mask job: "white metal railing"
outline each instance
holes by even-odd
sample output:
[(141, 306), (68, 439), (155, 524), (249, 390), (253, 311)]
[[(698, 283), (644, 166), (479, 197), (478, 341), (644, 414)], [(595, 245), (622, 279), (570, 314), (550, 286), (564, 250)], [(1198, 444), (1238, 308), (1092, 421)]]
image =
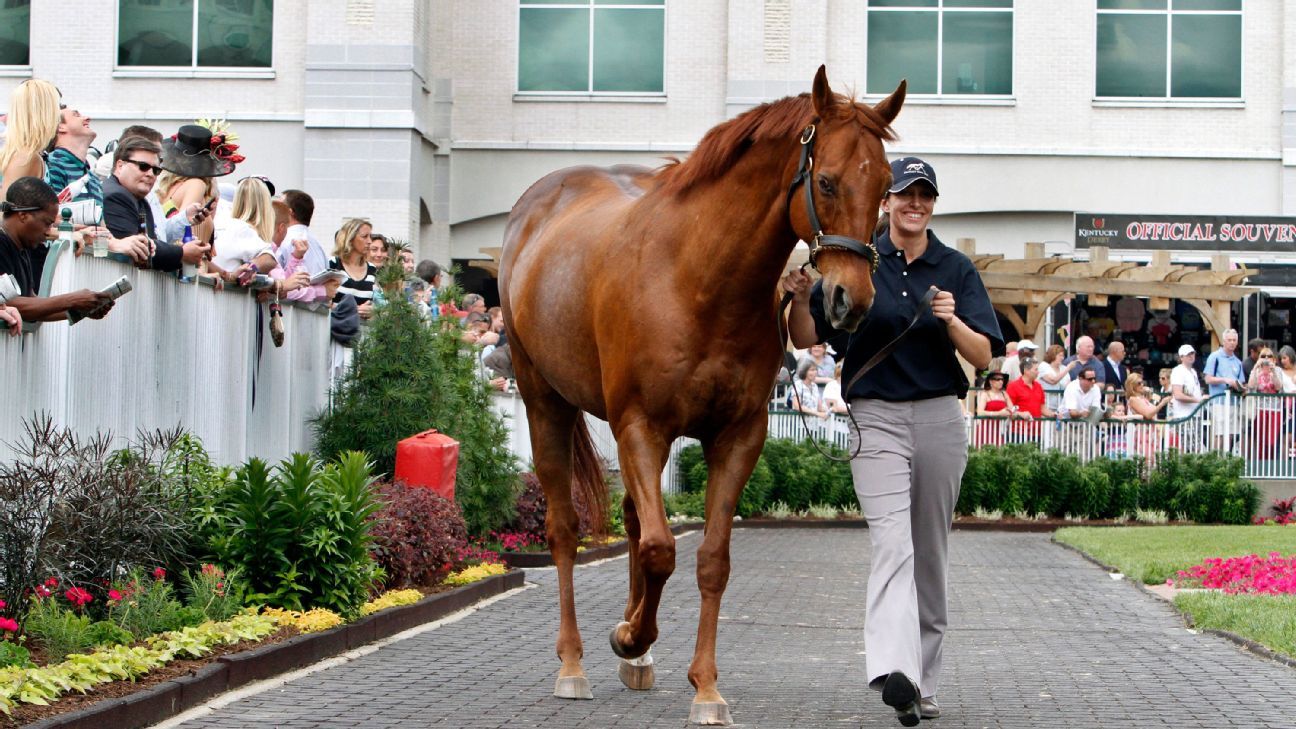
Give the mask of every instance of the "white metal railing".
[[(101, 289), (125, 274), (133, 287), (103, 320), (43, 323), (35, 331), (15, 338), (0, 335), (0, 443), (15, 443), (22, 434), (22, 420), (42, 411), (81, 434), (110, 430), (120, 440), (134, 435), (137, 430), (167, 429), (180, 425), (199, 436), (218, 463), (238, 463), (253, 455), (275, 461), (295, 451), (311, 450), (314, 440), (309, 421), (327, 404), (330, 331), (327, 308), (284, 304), (285, 343), (276, 349), (265, 331), (258, 369), (256, 345), (257, 309), (266, 310), (243, 290), (214, 291), (211, 286), (181, 283), (174, 275), (139, 270), (112, 260), (80, 256), (53, 250), (47, 263), (49, 293), (63, 293), (84, 288)], [(255, 381), (256, 403), (251, 401)]]
[(1158, 455), (1169, 450), (1198, 453), (1212, 451), (1229, 453), (1244, 459), (1244, 477), (1254, 479), (1296, 479), (1296, 460), (1293, 456), (1294, 441), (1293, 414), (1296, 409), (1296, 396), (1254, 393), (1241, 396), (1216, 395), (1201, 404), (1186, 418), (1165, 420), (1101, 420), (1095, 423), (1067, 419), (1027, 421), (997, 417), (969, 417), (969, 442), (972, 447), (1027, 443), (1068, 453), (1086, 461), (1101, 457), (1141, 457), (1155, 464)]

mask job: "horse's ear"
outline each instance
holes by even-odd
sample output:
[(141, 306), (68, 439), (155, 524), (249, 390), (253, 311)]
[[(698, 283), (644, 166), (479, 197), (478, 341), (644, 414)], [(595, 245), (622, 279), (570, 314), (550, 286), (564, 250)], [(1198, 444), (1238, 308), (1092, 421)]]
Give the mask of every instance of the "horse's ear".
[(813, 82), (812, 91), (812, 100), (816, 115), (821, 118), (825, 117), (827, 112), (836, 102), (835, 96), (829, 86), (824, 65), (820, 65)]
[(906, 95), (907, 81), (902, 79), (894, 92), (874, 106), (874, 110), (882, 117), (888, 125), (896, 118), (903, 104)]

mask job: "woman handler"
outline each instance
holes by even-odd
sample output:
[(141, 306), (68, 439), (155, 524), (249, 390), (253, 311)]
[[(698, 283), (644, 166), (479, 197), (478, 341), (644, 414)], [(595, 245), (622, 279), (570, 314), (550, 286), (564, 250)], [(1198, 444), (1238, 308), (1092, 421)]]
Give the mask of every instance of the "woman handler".
[[(847, 342), (843, 380), (849, 382), (864, 362), (904, 330), (931, 285), (940, 290), (913, 329), (887, 358), (849, 389), (846, 398), (860, 435), (852, 434), (851, 452), (863, 438), (851, 465), (855, 490), (868, 523), (872, 548), (865, 621), (866, 662), (870, 686), (878, 690), (904, 726), (917, 726), (919, 719), (940, 716), (936, 700), (946, 624), (947, 538), (968, 453), (965, 424), (960, 403), (969, 386), (955, 351), (979, 371), (1005, 348), (991, 303), (975, 267), (965, 255), (944, 245), (928, 228), (938, 191), (934, 170), (923, 160), (907, 156), (892, 163), (893, 183), (881, 204), (890, 225), (875, 238), (879, 262), (874, 277), (876, 295), (869, 315)], [(783, 287), (794, 294), (788, 325), (794, 346), (801, 348), (845, 334), (832, 328), (825, 315), (822, 287), (798, 269), (784, 277)]]

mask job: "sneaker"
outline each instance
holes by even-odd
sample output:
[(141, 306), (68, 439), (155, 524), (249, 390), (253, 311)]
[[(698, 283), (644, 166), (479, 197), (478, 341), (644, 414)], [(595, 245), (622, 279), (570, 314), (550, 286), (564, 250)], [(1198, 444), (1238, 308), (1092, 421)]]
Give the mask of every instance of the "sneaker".
[(934, 697), (922, 697), (919, 701), (919, 712), (922, 719), (935, 719), (941, 717), (941, 712), (938, 703)]
[(898, 720), (903, 727), (915, 727), (920, 723), (919, 700), (919, 691), (917, 685), (907, 676), (901, 672), (893, 672), (886, 677), (882, 690), (882, 697), (885, 704), (895, 709)]

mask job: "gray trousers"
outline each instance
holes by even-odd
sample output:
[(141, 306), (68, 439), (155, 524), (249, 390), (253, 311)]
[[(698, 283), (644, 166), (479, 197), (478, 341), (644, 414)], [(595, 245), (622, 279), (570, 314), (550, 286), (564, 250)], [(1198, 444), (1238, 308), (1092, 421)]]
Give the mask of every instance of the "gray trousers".
[(947, 539), (967, 459), (967, 438), (963, 412), (956, 398), (948, 397), (897, 403), (871, 399), (855, 399), (850, 402), (851, 415), (860, 428), (860, 437), (851, 432), (851, 452), (858, 436), (863, 442), (851, 464), (854, 486), (869, 527), (872, 550), (865, 620), (865, 646), (869, 682), (899, 670), (918, 682), (922, 697), (937, 695), (947, 617)]

